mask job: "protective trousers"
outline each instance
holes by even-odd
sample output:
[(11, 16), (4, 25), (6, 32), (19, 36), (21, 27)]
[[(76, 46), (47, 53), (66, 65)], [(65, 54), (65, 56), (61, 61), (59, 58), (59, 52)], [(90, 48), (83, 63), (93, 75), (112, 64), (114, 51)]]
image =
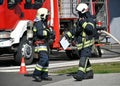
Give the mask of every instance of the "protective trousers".
[(48, 67), (49, 63), (48, 54), (46, 51), (39, 51), (38, 55), (39, 55), (40, 58), (39, 59), (38, 65), (37, 63), (33, 74), (33, 75), (40, 76), (42, 78), (48, 77)]
[(90, 55), (91, 57), (91, 52), (92, 46), (91, 46), (84, 48), (79, 51), (80, 56), (79, 67), (79, 71), (81, 71), (85, 73), (91, 70), (92, 70), (91, 65), (89, 59)]

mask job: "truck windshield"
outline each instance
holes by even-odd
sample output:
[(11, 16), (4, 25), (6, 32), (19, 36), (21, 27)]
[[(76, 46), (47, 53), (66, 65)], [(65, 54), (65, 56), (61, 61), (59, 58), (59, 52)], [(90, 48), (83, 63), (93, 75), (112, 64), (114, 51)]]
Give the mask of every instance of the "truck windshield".
[(0, 5), (2, 5), (3, 4), (3, 0), (0, 0)]
[(36, 9), (40, 8), (45, 0), (34, 0), (34, 3), (32, 3), (32, 0), (26, 0), (26, 2), (24, 6), (25, 9)]

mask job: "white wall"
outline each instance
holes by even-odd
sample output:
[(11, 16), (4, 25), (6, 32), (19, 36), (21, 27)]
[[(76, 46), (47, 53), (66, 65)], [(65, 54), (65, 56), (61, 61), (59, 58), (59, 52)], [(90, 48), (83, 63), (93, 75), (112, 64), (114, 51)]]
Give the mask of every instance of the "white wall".
[[(110, 16), (110, 31), (113, 36), (115, 36), (120, 42), (120, 0), (109, 0)], [(115, 43), (116, 43), (111, 37), (110, 42)]]

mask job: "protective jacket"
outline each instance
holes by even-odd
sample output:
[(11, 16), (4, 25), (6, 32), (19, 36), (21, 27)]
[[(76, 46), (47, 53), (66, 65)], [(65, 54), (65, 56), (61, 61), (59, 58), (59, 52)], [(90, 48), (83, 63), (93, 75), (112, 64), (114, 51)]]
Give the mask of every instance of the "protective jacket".
[(78, 50), (83, 49), (81, 48), (85, 48), (94, 44), (94, 35), (96, 31), (95, 29), (95, 25), (94, 21), (91, 17), (89, 18), (84, 18), (83, 20), (79, 20), (78, 18), (78, 20), (76, 24), (77, 24), (77, 27), (73, 29), (72, 29), (68, 32), (67, 32), (65, 36), (68, 38), (70, 38), (74, 37), (77, 42), (77, 46)]
[[(43, 51), (47, 51), (47, 47), (43, 47), (42, 45), (43, 45), (47, 46), (47, 42), (49, 37), (49, 29), (47, 27), (45, 22), (43, 21), (38, 21), (34, 23), (34, 29), (33, 27), (34, 36), (34, 40), (33, 38), (34, 42), (34, 43), (36, 47), (35, 48), (35, 52)], [(40, 48), (40, 46), (41, 46), (41, 47)]]

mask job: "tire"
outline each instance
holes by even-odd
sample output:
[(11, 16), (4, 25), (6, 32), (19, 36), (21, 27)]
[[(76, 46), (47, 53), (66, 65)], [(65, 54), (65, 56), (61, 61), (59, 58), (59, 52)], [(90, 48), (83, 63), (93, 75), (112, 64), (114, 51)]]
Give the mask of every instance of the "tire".
[(20, 43), (14, 56), (14, 60), (19, 64), (21, 63), (21, 59), (24, 53), (25, 63), (26, 65), (31, 64), (33, 61), (33, 53), (34, 55), (33, 50), (32, 41), (31, 43), (27, 40), (26, 36), (22, 36), (24, 37), (22, 38)]
[(67, 50), (65, 51), (68, 58), (72, 60), (79, 59), (80, 58), (77, 50)]

